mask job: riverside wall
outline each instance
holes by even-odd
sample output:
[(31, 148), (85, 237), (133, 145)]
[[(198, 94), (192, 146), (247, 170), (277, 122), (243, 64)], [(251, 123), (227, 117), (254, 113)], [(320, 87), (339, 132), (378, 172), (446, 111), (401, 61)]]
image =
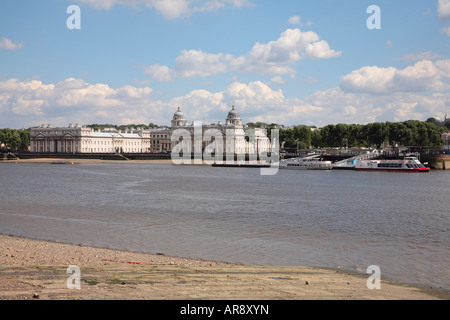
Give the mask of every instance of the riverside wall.
[(431, 155), (423, 155), (421, 158), (421, 162), (424, 163), (424, 162), (428, 162), (430, 167), (433, 169), (438, 170), (450, 170), (450, 155), (439, 155), (435, 156)]

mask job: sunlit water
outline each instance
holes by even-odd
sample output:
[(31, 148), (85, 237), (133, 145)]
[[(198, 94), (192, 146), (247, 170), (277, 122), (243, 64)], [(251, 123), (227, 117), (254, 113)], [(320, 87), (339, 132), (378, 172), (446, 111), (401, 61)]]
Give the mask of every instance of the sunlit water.
[(275, 176), (261, 176), (259, 169), (214, 168), (206, 166), (179, 166), (160, 164), (141, 164), (117, 163), (62, 165), (31, 163), (0, 163), (0, 232), (42, 239), (195, 258), (259, 265), (315, 266), (355, 270), (365, 273), (368, 266), (379, 265), (382, 277), (401, 283), (428, 285), (450, 289), (450, 171), (435, 171), (426, 174), (340, 171), (281, 171)]

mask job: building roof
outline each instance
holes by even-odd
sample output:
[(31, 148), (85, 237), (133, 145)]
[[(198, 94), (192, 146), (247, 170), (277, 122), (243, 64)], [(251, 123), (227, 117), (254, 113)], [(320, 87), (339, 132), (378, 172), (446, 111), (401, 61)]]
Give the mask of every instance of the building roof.
[(132, 138), (139, 139), (142, 137), (138, 134), (134, 133), (127, 133), (109, 132), (92, 132), (91, 135), (92, 137), (101, 138), (111, 138), (115, 137)]
[(178, 106), (178, 109), (176, 113), (175, 114), (174, 113), (173, 120), (185, 120), (184, 114), (181, 111), (180, 106)]
[(240, 118), (240, 117), (239, 113), (235, 110), (235, 104), (234, 106), (233, 104), (232, 109), (228, 114), (228, 118)]

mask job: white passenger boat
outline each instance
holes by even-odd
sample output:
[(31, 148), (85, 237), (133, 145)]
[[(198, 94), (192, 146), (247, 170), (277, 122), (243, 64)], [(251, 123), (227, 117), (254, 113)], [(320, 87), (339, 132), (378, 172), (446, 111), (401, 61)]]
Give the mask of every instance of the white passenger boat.
[(333, 168), (332, 161), (323, 161), (319, 159), (320, 155), (313, 155), (315, 156), (310, 156), (302, 158), (296, 158), (284, 159), (280, 161), (279, 166), (280, 169), (301, 170), (329, 170)]
[(426, 167), (415, 157), (408, 157), (404, 159), (394, 160), (363, 160), (357, 161), (355, 167), (355, 171), (374, 171), (403, 172), (428, 172), (431, 170)]

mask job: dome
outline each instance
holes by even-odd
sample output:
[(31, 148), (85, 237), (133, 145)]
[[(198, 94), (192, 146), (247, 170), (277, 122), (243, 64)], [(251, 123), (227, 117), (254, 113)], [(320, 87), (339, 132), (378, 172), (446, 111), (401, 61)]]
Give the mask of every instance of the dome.
[(235, 109), (235, 105), (233, 105), (232, 109), (228, 114), (228, 116), (226, 120), (226, 125), (238, 126), (242, 126), (242, 121), (239, 114)]
[(233, 105), (232, 109), (228, 114), (228, 118), (240, 118), (240, 117), (239, 113), (235, 110), (235, 106)]
[(178, 109), (176, 113), (175, 113), (171, 122), (172, 127), (181, 127), (186, 125), (187, 124), (187, 120), (185, 119), (184, 115), (181, 111), (180, 106), (178, 106)]
[(173, 119), (176, 120), (185, 120), (184, 114), (181, 111), (180, 106), (178, 106), (178, 109), (176, 113), (174, 114)]

